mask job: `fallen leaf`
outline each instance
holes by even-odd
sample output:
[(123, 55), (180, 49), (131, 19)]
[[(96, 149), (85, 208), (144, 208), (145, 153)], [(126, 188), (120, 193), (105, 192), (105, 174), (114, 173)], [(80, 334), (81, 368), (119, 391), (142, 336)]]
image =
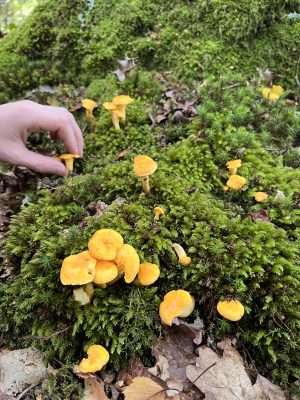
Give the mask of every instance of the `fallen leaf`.
[(158, 384), (151, 379), (146, 377), (136, 377), (130, 385), (124, 389), (125, 400), (162, 400), (166, 399), (166, 395), (164, 391), (163, 387)]
[(258, 221), (270, 222), (269, 216), (267, 210), (261, 209), (263, 210), (261, 210), (257, 212), (250, 212), (249, 215), (253, 222)]
[(185, 331), (186, 335), (189, 335), (193, 341), (194, 344), (199, 345), (202, 343), (204, 334), (205, 333), (204, 328), (204, 324), (202, 320), (198, 317), (193, 321), (195, 322), (192, 323), (188, 323), (178, 318), (173, 321), (173, 324), (180, 326), (184, 333)]
[(284, 393), (279, 386), (273, 384), (268, 380), (262, 376), (258, 375), (255, 385), (254, 384), (253, 389), (255, 393), (255, 400), (285, 400), (286, 398), (284, 394)]
[(98, 378), (94, 377), (88, 377), (84, 382), (85, 387), (84, 391), (83, 398), (82, 400), (109, 400), (105, 393), (103, 384)]
[(119, 68), (113, 72), (117, 77), (119, 81), (124, 81), (126, 78), (126, 74), (130, 71), (136, 66), (135, 59), (126, 57), (125, 59), (121, 60), (117, 60), (117, 61)]
[(116, 160), (119, 160), (123, 158), (130, 152), (131, 148), (128, 148), (123, 150), (116, 156)]

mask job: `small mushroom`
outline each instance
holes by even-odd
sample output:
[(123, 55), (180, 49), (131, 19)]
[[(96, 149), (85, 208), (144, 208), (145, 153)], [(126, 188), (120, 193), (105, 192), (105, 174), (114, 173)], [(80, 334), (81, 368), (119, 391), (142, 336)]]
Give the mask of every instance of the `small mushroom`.
[(138, 285), (144, 286), (148, 286), (152, 284), (159, 278), (160, 274), (160, 270), (158, 266), (158, 265), (146, 262), (141, 264), (140, 263), (140, 267), (137, 278), (135, 282)]
[(237, 169), (241, 167), (242, 163), (240, 159), (235, 159), (237, 160), (231, 160), (226, 163), (227, 169), (229, 170), (229, 174), (231, 175), (235, 175), (237, 173)]
[(165, 210), (163, 208), (159, 207), (155, 207), (154, 210), (154, 220), (157, 221), (161, 218), (160, 217), (164, 215), (165, 214)]
[(66, 153), (57, 157), (57, 158), (65, 163), (66, 168), (68, 172), (68, 175), (72, 174), (73, 170), (74, 163), (74, 159), (76, 159), (80, 158), (80, 156), (75, 154), (70, 153)]
[(284, 93), (284, 89), (279, 85), (274, 85), (271, 87), (266, 87), (262, 88), (261, 93), (262, 91), (262, 96), (266, 99), (272, 102), (276, 102), (282, 95)]
[(161, 320), (165, 325), (171, 326), (175, 318), (179, 317), (184, 318), (189, 316), (193, 311), (195, 306), (195, 302), (193, 297), (185, 290), (180, 289), (178, 290), (173, 290), (169, 292), (164, 296), (164, 300), (160, 305), (159, 312)]
[(75, 301), (79, 302), (82, 306), (90, 303), (94, 293), (94, 288), (92, 283), (88, 283), (90, 284), (84, 285), (84, 286), (73, 290), (73, 296), (75, 300)]
[(268, 194), (264, 192), (255, 192), (254, 195), (255, 200), (258, 202), (265, 202), (268, 198)]
[(188, 256), (187, 255), (185, 251), (181, 245), (177, 243), (173, 243), (172, 246), (174, 249), (178, 257), (178, 261), (181, 265), (186, 266), (190, 265), (192, 261), (190, 257)]
[(119, 273), (117, 265), (114, 262), (110, 261), (97, 261), (94, 282), (96, 285), (100, 285), (102, 287), (106, 287), (106, 283), (107, 284), (113, 281), (117, 278)]
[(225, 190), (230, 190), (237, 191), (241, 189), (247, 184), (247, 180), (243, 177), (238, 175), (233, 174), (235, 175), (231, 175), (228, 180), (225, 187)]
[(237, 300), (226, 300), (222, 301), (219, 301), (217, 305), (217, 310), (220, 315), (226, 319), (230, 320), (231, 321), (238, 321), (243, 317), (245, 310), (244, 311), (244, 306)]
[(94, 278), (95, 274), (96, 260), (90, 255), (88, 251), (83, 251), (83, 252), (73, 255), (66, 257), (63, 262), (60, 273), (60, 280), (63, 285), (83, 285), (92, 282)]
[(88, 99), (83, 99), (81, 102), (82, 106), (85, 110), (86, 118), (88, 119), (92, 119), (94, 118), (93, 111), (97, 106), (97, 104), (94, 100)]
[(122, 246), (124, 242), (122, 236), (117, 232), (111, 229), (101, 229), (96, 231), (91, 238), (88, 243), (88, 248), (91, 255), (98, 260), (103, 261), (111, 261), (115, 259), (117, 252)]
[(140, 260), (138, 255), (135, 249), (131, 245), (125, 244), (119, 249), (115, 261), (118, 267), (119, 273), (124, 273), (124, 278), (126, 283), (130, 283), (134, 281), (139, 271), (140, 265)]
[(111, 101), (113, 102), (106, 102), (102, 104), (104, 108), (112, 113), (112, 121), (114, 126), (116, 130), (120, 130), (120, 125), (119, 123), (121, 119), (124, 123), (126, 120), (126, 107), (134, 101), (130, 96), (124, 95), (120, 95), (122, 96), (117, 96)]
[(156, 162), (150, 157), (146, 155), (139, 155), (134, 158), (134, 169), (136, 176), (142, 178), (142, 183), (143, 189), (146, 194), (150, 193), (150, 189), (149, 176), (153, 174), (156, 170), (158, 166), (157, 162)]
[(87, 352), (88, 358), (83, 358), (79, 365), (79, 371), (82, 373), (94, 373), (99, 371), (108, 363), (109, 359), (109, 354), (108, 352), (103, 346), (99, 345), (92, 345), (88, 348)]

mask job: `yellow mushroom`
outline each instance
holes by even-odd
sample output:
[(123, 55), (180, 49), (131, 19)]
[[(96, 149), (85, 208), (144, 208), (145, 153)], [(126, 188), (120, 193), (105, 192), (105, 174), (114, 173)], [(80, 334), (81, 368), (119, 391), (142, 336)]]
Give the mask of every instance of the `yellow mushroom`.
[(130, 245), (124, 244), (119, 250), (115, 259), (115, 263), (117, 264), (120, 275), (124, 273), (124, 279), (126, 283), (130, 283), (134, 281), (139, 271), (140, 265), (140, 260), (138, 255), (135, 249)]
[(94, 282), (96, 285), (100, 285), (102, 287), (106, 287), (107, 284), (112, 282), (117, 278), (119, 273), (117, 265), (114, 262), (110, 261), (97, 261), (95, 272)]
[(226, 300), (222, 301), (219, 301), (217, 305), (217, 310), (220, 315), (226, 319), (230, 320), (231, 321), (238, 321), (243, 317), (245, 310), (244, 311), (244, 306), (237, 300)]
[(161, 218), (160, 217), (164, 215), (165, 214), (165, 210), (163, 208), (159, 207), (155, 207), (154, 210), (154, 220), (157, 221)]
[(134, 158), (134, 171), (137, 177), (143, 178), (142, 179), (142, 183), (143, 189), (146, 194), (150, 193), (150, 189), (149, 176), (153, 174), (156, 170), (158, 166), (157, 162), (156, 162), (150, 157), (146, 155), (139, 155)]
[(261, 89), (262, 95), (264, 98), (272, 102), (276, 102), (282, 95), (284, 93), (284, 89), (279, 85), (274, 85), (270, 88), (271, 87), (265, 87)]
[(85, 286), (73, 290), (73, 296), (75, 300), (76, 301), (80, 303), (80, 305), (85, 305), (90, 303), (94, 293), (94, 288), (92, 283), (88, 283), (90, 284), (84, 285)]
[(237, 191), (241, 189), (247, 184), (247, 180), (243, 177), (238, 175), (233, 174), (235, 175), (231, 175), (228, 180), (225, 187), (225, 190), (232, 190)]
[(180, 289), (178, 290), (173, 290), (169, 292), (164, 296), (164, 300), (160, 305), (159, 312), (161, 320), (165, 325), (171, 326), (175, 318), (179, 317), (184, 318), (189, 316), (193, 311), (195, 306), (195, 302), (193, 297), (185, 290)]
[(256, 201), (259, 202), (265, 202), (268, 198), (268, 194), (264, 192), (255, 192), (254, 195)]
[(72, 173), (73, 172), (74, 160), (80, 158), (80, 156), (75, 154), (70, 153), (66, 153), (57, 157), (57, 158), (65, 163), (66, 168), (68, 172), (68, 175)]
[(158, 265), (146, 262), (141, 264), (140, 265), (140, 266), (137, 278), (135, 282), (138, 285), (144, 286), (148, 286), (154, 283), (159, 278), (160, 274), (160, 270), (158, 266)]
[(173, 243), (172, 246), (174, 249), (178, 257), (178, 261), (181, 265), (186, 266), (190, 265), (192, 261), (190, 257), (188, 256), (187, 255), (185, 251), (181, 245), (177, 243)]
[(103, 107), (107, 110), (111, 112), (112, 116), (112, 121), (114, 126), (116, 130), (120, 130), (120, 120), (124, 122), (126, 121), (126, 107), (134, 101), (130, 96), (124, 95), (120, 95), (122, 96), (117, 96), (111, 101), (113, 102), (107, 102), (103, 103)]
[(241, 167), (242, 163), (240, 159), (235, 159), (237, 160), (231, 160), (226, 163), (227, 168), (229, 171), (230, 175), (235, 175), (237, 173), (237, 169)]
[(103, 261), (103, 260), (107, 261), (111, 261), (115, 259), (117, 252), (122, 246), (124, 242), (122, 236), (117, 232), (111, 229), (101, 229), (96, 231), (89, 241), (88, 244), (88, 248), (91, 255), (98, 260)]
[(92, 345), (88, 348), (87, 352), (88, 358), (83, 358), (79, 365), (79, 371), (82, 373), (94, 373), (99, 371), (108, 363), (109, 359), (109, 354), (108, 352), (103, 346), (99, 345)]
[(97, 107), (97, 103), (93, 100), (89, 99), (83, 99), (81, 102), (82, 106), (85, 110), (86, 115), (87, 119), (92, 119), (94, 118), (93, 114), (93, 110)]
[(92, 282), (94, 278), (95, 274), (96, 260), (90, 255), (88, 251), (85, 251), (80, 253), (66, 257), (63, 262), (60, 273), (60, 279), (63, 285), (83, 285)]

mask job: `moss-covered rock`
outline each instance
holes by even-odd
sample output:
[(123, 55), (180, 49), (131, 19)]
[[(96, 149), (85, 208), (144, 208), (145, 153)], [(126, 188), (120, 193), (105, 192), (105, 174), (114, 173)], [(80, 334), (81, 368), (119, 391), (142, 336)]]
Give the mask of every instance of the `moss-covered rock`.
[[(158, 314), (158, 302), (169, 289), (182, 288), (189, 290), (197, 300), (195, 313), (205, 320), (207, 329), (216, 339), (232, 333), (254, 358), (259, 369), (288, 387), (299, 377), (300, 278), (299, 257), (300, 222), (299, 209), (299, 153), (295, 145), (299, 139), (299, 114), (296, 107), (297, 98), (295, 55), (300, 43), (300, 24), (286, 19), (286, 13), (296, 10), (297, 3), (292, 1), (235, 2), (231, 1), (175, 1), (172, 9), (163, 1), (97, 1), (91, 10), (82, 2), (48, 0), (38, 8), (25, 24), (0, 42), (0, 80), (4, 83), (0, 101), (22, 96), (23, 91), (45, 83), (58, 86), (48, 101), (64, 105), (73, 101), (70, 88), (86, 86), (85, 94), (98, 102), (94, 123), (89, 123), (79, 110), (76, 115), (85, 133), (85, 158), (76, 163), (77, 176), (66, 179), (53, 191), (40, 191), (34, 203), (23, 206), (19, 214), (13, 217), (6, 243), (7, 260), (14, 268), (14, 274), (0, 288), (1, 332), (10, 334), (7, 341), (14, 345), (32, 343), (42, 348), (49, 358), (58, 357), (66, 363), (78, 362), (88, 344), (98, 342), (108, 347), (111, 354), (111, 366), (117, 367), (134, 354), (144, 354), (161, 330)], [(73, 300), (72, 290), (59, 283), (60, 264), (65, 256), (86, 249), (88, 238), (102, 226), (115, 229), (138, 250), (141, 260), (159, 263), (162, 277), (147, 290), (120, 282), (105, 289), (97, 288), (91, 304), (81, 307)], [(191, 91), (196, 99), (197, 117), (177, 121), (169, 117), (161, 124), (153, 124), (150, 117), (166, 105), (165, 91), (174, 87), (185, 95)], [(128, 109), (126, 125), (119, 132), (113, 129), (109, 113), (100, 104), (121, 93), (129, 94), (136, 100)], [(159, 168), (151, 179), (151, 195), (142, 194), (140, 181), (134, 176), (132, 161), (136, 154), (147, 154), (158, 161)], [(216, 313), (216, 302), (226, 296), (237, 296), (246, 307), (246, 315), (240, 323), (233, 324), (223, 320)], [(287, 90), (278, 102), (271, 103), (262, 98), (260, 80), (256, 68), (272, 68), (276, 82)], [(224, 192), (228, 175), (226, 161), (240, 157), (243, 163), (239, 173), (247, 179), (247, 186), (240, 192)], [(113, 73), (117, 59), (126, 55), (138, 58), (136, 67), (124, 82), (119, 82)], [(181, 243), (193, 260), (189, 267), (180, 266), (172, 249), (172, 242)], [(98, 200), (111, 204), (101, 216), (91, 214), (89, 204)], [(158, 204), (166, 209), (165, 216), (155, 223), (152, 210)], [(270, 195), (266, 203), (256, 203), (253, 196), (255, 191), (265, 191)], [(45, 337), (50, 340), (28, 339), (31, 335)], [(190, 84), (185, 88), (179, 78)]]

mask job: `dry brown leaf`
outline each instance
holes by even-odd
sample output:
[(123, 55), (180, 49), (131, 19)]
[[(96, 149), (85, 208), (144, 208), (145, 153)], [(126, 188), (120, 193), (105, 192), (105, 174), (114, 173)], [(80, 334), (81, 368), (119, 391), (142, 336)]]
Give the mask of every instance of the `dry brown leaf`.
[(124, 390), (125, 400), (166, 400), (166, 395), (163, 388), (159, 384), (155, 383), (152, 379), (145, 377), (136, 377), (130, 385)]
[(85, 379), (84, 383), (85, 383), (84, 395), (82, 400), (109, 400), (105, 393), (103, 383), (95, 377), (90, 377), (86, 379)]

